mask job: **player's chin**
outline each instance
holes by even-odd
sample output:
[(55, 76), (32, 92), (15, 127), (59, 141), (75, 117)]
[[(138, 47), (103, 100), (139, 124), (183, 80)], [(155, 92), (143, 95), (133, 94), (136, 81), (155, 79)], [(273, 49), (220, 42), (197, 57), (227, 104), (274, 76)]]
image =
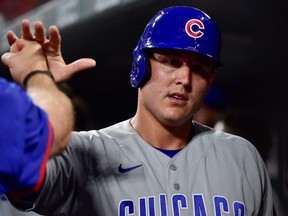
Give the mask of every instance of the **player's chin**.
[(192, 122), (192, 114), (183, 112), (177, 112), (173, 111), (175, 112), (165, 113), (167, 114), (161, 117), (163, 117), (162, 120), (163, 123), (168, 126), (174, 127), (182, 125), (188, 122)]

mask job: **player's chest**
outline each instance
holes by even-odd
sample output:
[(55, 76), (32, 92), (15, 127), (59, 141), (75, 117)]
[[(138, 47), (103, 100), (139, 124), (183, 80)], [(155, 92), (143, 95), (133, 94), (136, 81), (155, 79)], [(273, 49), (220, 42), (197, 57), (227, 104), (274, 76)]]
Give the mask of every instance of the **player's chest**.
[[(98, 191), (90, 195), (94, 203), (104, 203), (108, 201), (108, 208), (112, 215), (139, 215), (143, 216), (148, 215), (192, 215), (218, 215), (229, 212), (241, 212), (244, 216), (245, 203), (254, 206), (251, 189), (246, 180), (240, 175), (241, 171), (237, 170), (230, 162), (229, 166), (225, 160), (216, 160), (213, 155), (208, 157), (205, 150), (193, 151), (188, 148), (180, 152), (172, 158), (168, 157), (161, 152), (152, 148), (140, 148), (134, 149), (122, 149), (118, 151), (118, 154), (105, 152), (106, 156), (92, 165), (94, 169), (93, 175), (89, 179), (86, 185), (87, 191)], [(251, 194), (251, 200), (245, 200), (245, 194)], [(103, 206), (98, 206), (99, 210)]]
[[(113, 172), (108, 175), (99, 176), (88, 183), (89, 191), (98, 191), (92, 195), (93, 199), (93, 203), (106, 203), (111, 214), (121, 216), (129, 215), (150, 216), (154, 216), (159, 215), (163, 216), (172, 215), (220, 215), (224, 213), (240, 212), (240, 215), (245, 215), (244, 192), (235, 188), (234, 182), (230, 181), (223, 188), (223, 179), (213, 178), (212, 174), (199, 172), (201, 168), (193, 169), (185, 172), (182, 167), (177, 165), (177, 160), (164, 166), (162, 170), (153, 169), (154, 164), (149, 163), (133, 164), (122, 164), (122, 166), (114, 167)], [(105, 194), (105, 196), (100, 195)]]

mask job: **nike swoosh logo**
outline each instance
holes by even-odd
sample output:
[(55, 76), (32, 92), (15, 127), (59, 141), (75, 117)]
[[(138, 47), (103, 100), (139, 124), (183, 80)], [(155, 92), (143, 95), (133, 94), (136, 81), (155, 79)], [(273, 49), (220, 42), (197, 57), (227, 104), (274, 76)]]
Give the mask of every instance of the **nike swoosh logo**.
[(127, 168), (123, 168), (121, 163), (118, 168), (118, 171), (121, 173), (126, 173), (131, 171), (137, 168), (142, 166), (142, 164)]

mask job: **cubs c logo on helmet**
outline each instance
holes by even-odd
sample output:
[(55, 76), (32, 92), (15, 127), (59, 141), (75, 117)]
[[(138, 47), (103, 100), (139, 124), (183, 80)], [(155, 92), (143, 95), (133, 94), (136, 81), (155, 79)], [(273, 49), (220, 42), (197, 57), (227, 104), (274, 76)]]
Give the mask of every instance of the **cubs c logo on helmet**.
[[(205, 29), (203, 22), (199, 21), (201, 20), (196, 19), (192, 19), (188, 21), (185, 26), (185, 30), (188, 35), (193, 38), (199, 38), (203, 36), (205, 34), (199, 29)], [(193, 31), (193, 26), (196, 26), (197, 29), (196, 30), (194, 29)]]

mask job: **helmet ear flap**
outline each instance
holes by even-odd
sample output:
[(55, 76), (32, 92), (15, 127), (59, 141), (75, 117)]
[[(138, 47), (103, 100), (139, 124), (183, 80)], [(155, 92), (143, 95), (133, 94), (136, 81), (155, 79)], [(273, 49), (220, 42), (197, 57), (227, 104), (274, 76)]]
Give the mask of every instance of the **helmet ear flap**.
[(144, 86), (146, 82), (150, 79), (151, 73), (151, 67), (149, 57), (143, 51), (138, 49), (138, 47), (136, 47), (136, 48), (134, 51), (134, 58), (132, 63), (132, 67), (130, 75), (130, 82), (132, 86), (132, 87), (136, 88)]
[(143, 76), (141, 81), (140, 82), (138, 87), (142, 87), (148, 82), (151, 77), (151, 66), (150, 57), (145, 51), (144, 57), (145, 55), (145, 71), (144, 76)]
[(139, 68), (138, 64), (136, 60), (133, 60), (132, 65), (132, 67), (130, 75), (130, 84), (133, 85), (131, 86), (136, 88), (138, 86), (138, 82), (137, 80), (139, 79), (137, 79), (139, 72)]

